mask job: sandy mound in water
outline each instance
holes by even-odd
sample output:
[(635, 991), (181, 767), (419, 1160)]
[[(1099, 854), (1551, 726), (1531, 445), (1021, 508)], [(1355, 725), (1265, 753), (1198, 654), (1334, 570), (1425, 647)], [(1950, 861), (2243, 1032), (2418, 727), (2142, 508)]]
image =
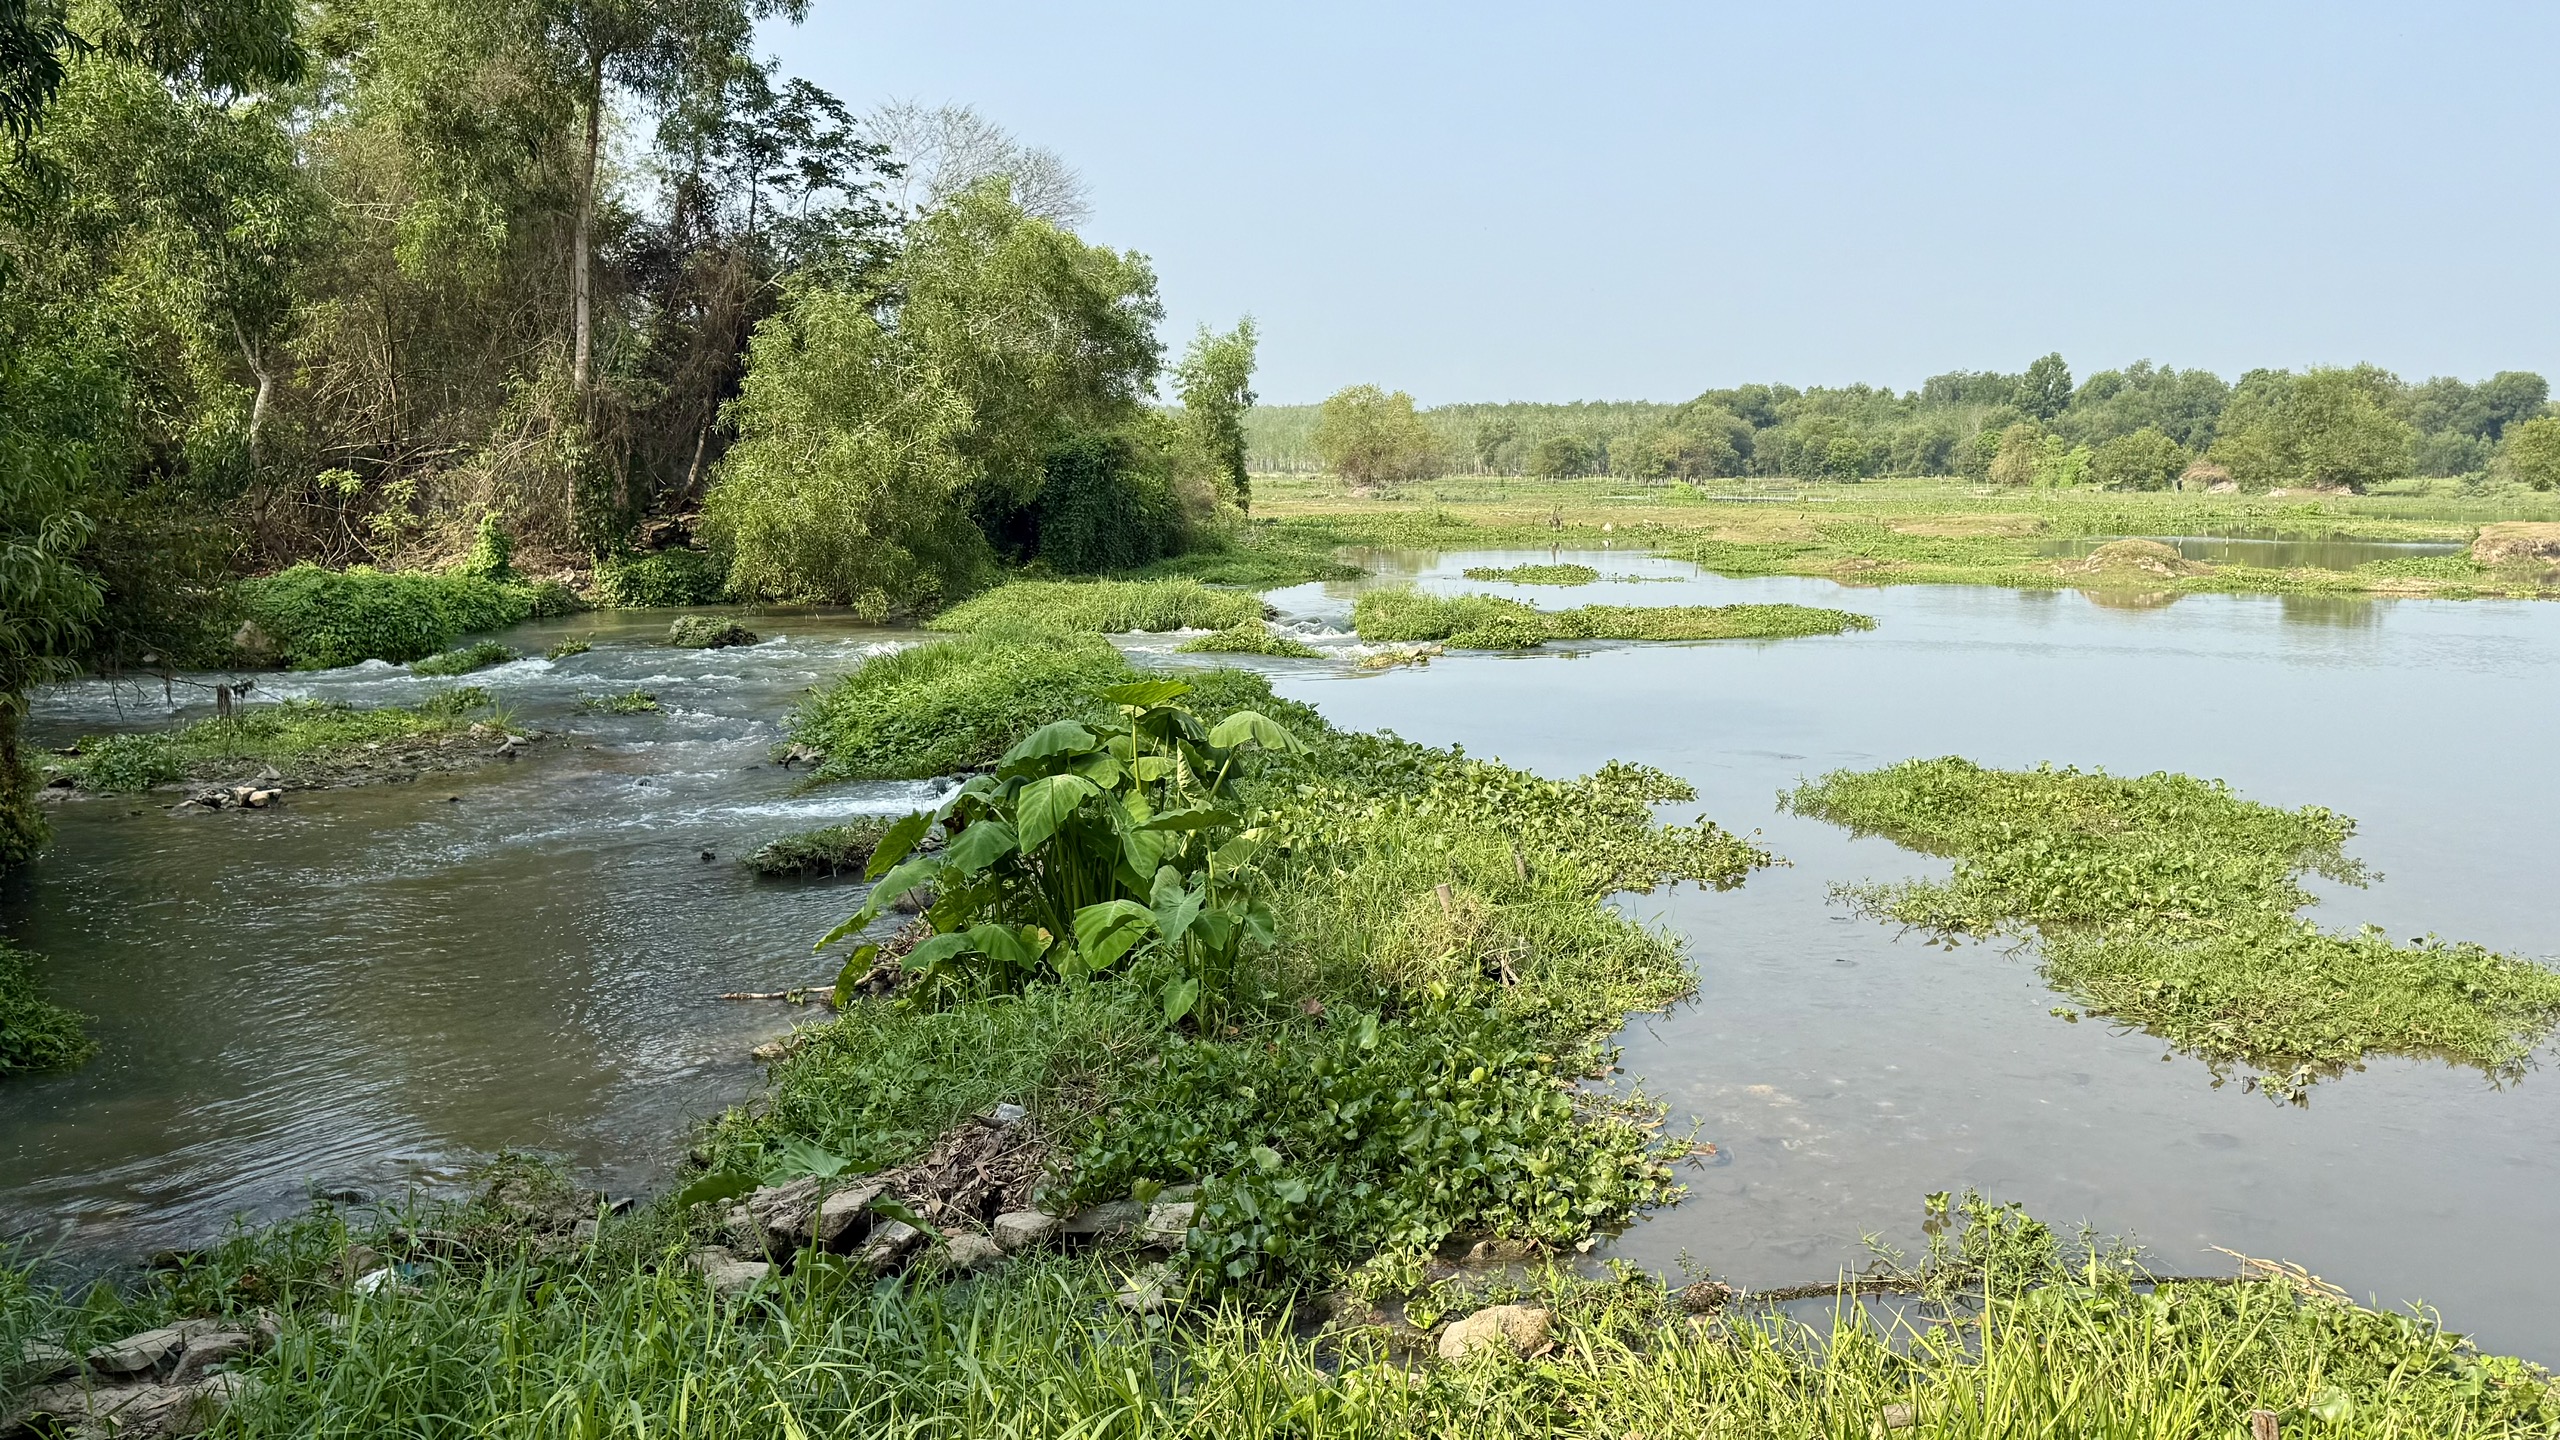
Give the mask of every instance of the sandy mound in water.
[(2211, 566), (2184, 558), (2173, 546), (2146, 539), (2121, 539), (2101, 545), (2084, 558), (2062, 564), (2063, 573), (2105, 580), (2129, 580), (2175, 578), (2209, 573)]
[(2550, 563), (2560, 562), (2560, 522), (2500, 522), (2484, 526), (2473, 543), (2471, 554), (2474, 561), (2486, 567), (2520, 561)]

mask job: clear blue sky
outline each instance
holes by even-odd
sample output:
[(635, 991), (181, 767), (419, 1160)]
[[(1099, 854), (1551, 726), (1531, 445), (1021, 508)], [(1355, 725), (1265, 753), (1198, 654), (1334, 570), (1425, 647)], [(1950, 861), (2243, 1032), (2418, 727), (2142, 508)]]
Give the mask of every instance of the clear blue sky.
[(768, 33), (784, 64), (861, 107), (888, 97), (964, 102), (1073, 163), (1092, 185), (1091, 239), (1144, 252), (1157, 266), (1176, 344), (1198, 323), (1258, 317), (1265, 401), (1307, 401), (1359, 380), (1410, 390), (1423, 401), (1675, 398), (1743, 380), (1910, 385), (1945, 368), (2011, 369), (2058, 347), (2079, 375), (2141, 357), (2220, 370), (2373, 360), (2413, 378), (2527, 367), (2560, 377), (2560, 4), (1554, 4), (881, 4), (818, 0), (809, 24)]

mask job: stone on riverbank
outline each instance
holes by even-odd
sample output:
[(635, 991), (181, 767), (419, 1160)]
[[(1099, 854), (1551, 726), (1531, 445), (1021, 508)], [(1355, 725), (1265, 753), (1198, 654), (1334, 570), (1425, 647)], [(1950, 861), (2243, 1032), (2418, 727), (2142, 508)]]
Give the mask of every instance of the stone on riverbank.
[(1442, 1359), (1456, 1362), (1480, 1347), (1506, 1345), (1516, 1356), (1529, 1356), (1547, 1345), (1553, 1312), (1541, 1307), (1512, 1304), (1487, 1307), (1450, 1324), (1438, 1344)]
[(990, 1268), (1002, 1262), (1006, 1253), (993, 1239), (971, 1232), (963, 1232), (950, 1236), (943, 1249), (944, 1265), (954, 1273), (967, 1274)]
[(997, 1215), (992, 1224), (993, 1241), (1009, 1254), (1031, 1249), (1050, 1243), (1057, 1237), (1062, 1223), (1059, 1217), (1036, 1211), (1022, 1211)]
[(705, 1277), (715, 1295), (726, 1297), (742, 1294), (771, 1277), (775, 1266), (767, 1262), (742, 1259), (723, 1247), (707, 1247), (692, 1253), (688, 1262)]
[(1142, 1244), (1149, 1248), (1168, 1251), (1181, 1249), (1194, 1220), (1197, 1202), (1185, 1200), (1177, 1202), (1160, 1202), (1149, 1208), (1140, 1238)]

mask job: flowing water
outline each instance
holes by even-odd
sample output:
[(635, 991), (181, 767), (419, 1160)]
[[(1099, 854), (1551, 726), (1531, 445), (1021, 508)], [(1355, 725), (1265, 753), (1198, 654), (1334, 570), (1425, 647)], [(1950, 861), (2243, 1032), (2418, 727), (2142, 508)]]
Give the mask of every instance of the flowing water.
[[(2540, 1070), (2501, 1090), (2467, 1069), (2386, 1059), (2285, 1106), (2094, 1018), (2066, 1024), (2028, 956), (1985, 945), (1945, 951), (1848, 913), (1828, 897), (1833, 883), (1943, 872), (1943, 864), (1776, 810), (1776, 793), (1825, 770), (1949, 752), (2004, 766), (2052, 761), (2219, 776), (2269, 803), (2331, 805), (2363, 822), (2354, 851), (2387, 877), (2364, 891), (2323, 885), (2319, 919), (2466, 938), (2541, 958), (2560, 952), (2560, 912), (2547, 893), (2560, 800), (2560, 606), (2191, 595), (2151, 609), (2110, 609), (2078, 594), (1708, 578), (1683, 563), (1617, 554), (1372, 554), (1375, 580), (1275, 592), (1294, 629), (1336, 647), (1358, 585), (1409, 580), (1554, 604), (1791, 600), (1873, 613), (1875, 632), (1765, 644), (1591, 645), (1361, 674), (1336, 661), (1251, 661), (1342, 726), (1384, 727), (1561, 776), (1625, 757), (1685, 775), (1702, 797), (1665, 812), (1755, 831), (1788, 862), (1725, 894), (1679, 889), (1622, 902), (1683, 935), (1702, 978), (1696, 1000), (1627, 1028), (1625, 1068), (1718, 1146), (1684, 1203), (1636, 1225), (1607, 1252), (1662, 1269), (1683, 1256), (1746, 1285), (1804, 1282), (1864, 1263), (1863, 1236), (1919, 1245), (1922, 1194), (1967, 1187), (2146, 1242), (2164, 1270), (2228, 1270), (2214, 1246), (2293, 1260), (2382, 1304), (2427, 1301), (2490, 1347), (2560, 1361), (2560, 1259), (2560, 1077)], [(52, 992), (94, 1016), (105, 1053), (83, 1072), (0, 1087), (0, 1227), (136, 1248), (197, 1237), (235, 1208), (273, 1214), (318, 1185), (386, 1189), (444, 1178), (501, 1146), (549, 1149), (620, 1189), (655, 1179), (695, 1119), (753, 1090), (747, 1047), (790, 1022), (781, 1008), (711, 998), (816, 978), (807, 943), (851, 904), (845, 885), (756, 882), (730, 862), (760, 840), (851, 813), (904, 810), (927, 786), (849, 786), (809, 795), (765, 757), (792, 698), (898, 636), (813, 615), (753, 617), (764, 645), (695, 653), (649, 645), (664, 616), (577, 617), (509, 635), (522, 648), (595, 631), (593, 652), (474, 675), (529, 724), (575, 736), (518, 763), (403, 785), (294, 794), (280, 813), (168, 814), (164, 798), (66, 806), (57, 845), (0, 899), (7, 933), (49, 954)], [(373, 702), (413, 698), (425, 683), (376, 665), (260, 685)], [(1629, 578), (1569, 589), (1467, 583), (1462, 568), (1559, 558)], [(45, 744), (120, 722), (106, 688), (51, 691), (37, 721)], [(665, 716), (577, 717), (574, 699), (642, 686), (668, 703)], [(1175, 642), (1142, 636), (1130, 647), (1152, 660)]]

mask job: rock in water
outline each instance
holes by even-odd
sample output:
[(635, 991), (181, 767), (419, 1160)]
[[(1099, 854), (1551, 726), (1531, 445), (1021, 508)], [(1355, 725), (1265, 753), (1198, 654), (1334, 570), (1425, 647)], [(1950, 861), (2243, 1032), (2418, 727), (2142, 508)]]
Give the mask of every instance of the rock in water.
[(1512, 1304), (1494, 1306), (1480, 1310), (1449, 1325), (1438, 1344), (1442, 1359), (1456, 1361), (1482, 1346), (1505, 1345), (1517, 1356), (1527, 1356), (1546, 1346), (1553, 1313), (1546, 1308)]

